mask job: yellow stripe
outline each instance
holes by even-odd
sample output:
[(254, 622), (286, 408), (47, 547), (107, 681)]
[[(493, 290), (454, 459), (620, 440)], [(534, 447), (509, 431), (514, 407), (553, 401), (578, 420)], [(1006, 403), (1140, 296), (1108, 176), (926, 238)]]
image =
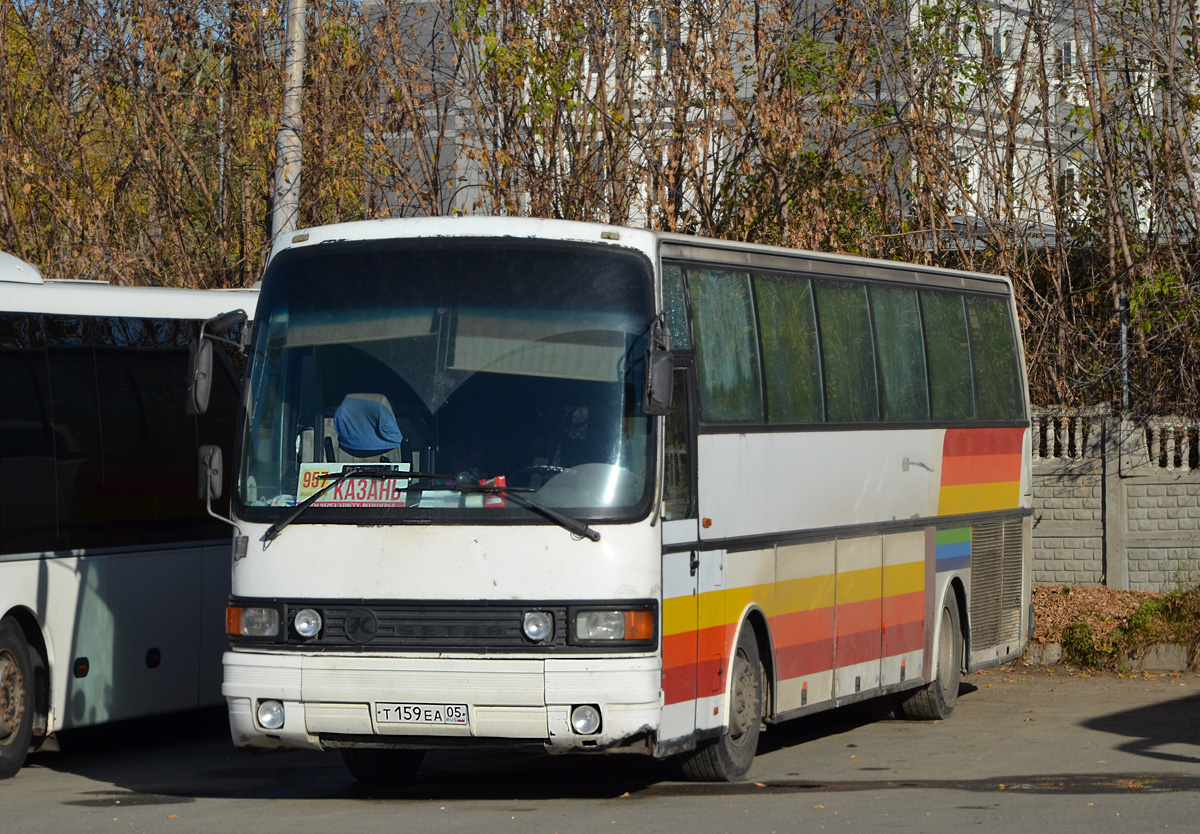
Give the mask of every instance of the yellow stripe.
[(679, 597), (669, 598), (663, 601), (663, 635), (670, 635), (687, 632), (695, 631), (697, 626), (696, 607), (696, 600), (694, 596)]
[[(781, 581), (774, 589), (768, 584), (705, 592), (697, 598), (690, 595), (663, 600), (663, 633), (667, 635), (726, 625), (752, 604), (759, 605), (768, 617), (828, 607), (835, 603), (835, 575)], [(836, 578), (836, 603), (841, 604), (859, 602), (888, 596), (924, 590), (925, 562), (912, 562), (885, 567), (846, 572)]]
[(925, 587), (925, 563), (922, 561), (886, 566), (883, 571), (883, 596), (887, 597), (896, 595), (923, 591)]
[(776, 606), (780, 614), (787, 614), (833, 606), (835, 583), (833, 573), (822, 576), (782, 581), (777, 584)]
[(839, 605), (865, 601), (880, 598), (882, 585), (881, 568), (870, 568), (861, 570), (844, 572), (838, 575), (836, 601)]
[(702, 629), (727, 625), (726, 606), (726, 594), (727, 592), (723, 589), (702, 593), (699, 598), (698, 629)]
[(1019, 502), (1020, 481), (968, 485), (944, 486), (940, 488), (938, 515), (949, 515), (1016, 508)]

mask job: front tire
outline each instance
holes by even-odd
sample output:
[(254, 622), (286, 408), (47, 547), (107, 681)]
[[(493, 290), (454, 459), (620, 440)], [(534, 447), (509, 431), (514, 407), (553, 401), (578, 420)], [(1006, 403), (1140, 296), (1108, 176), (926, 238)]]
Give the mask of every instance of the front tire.
[(696, 751), (683, 755), (681, 766), (686, 777), (693, 781), (736, 781), (747, 773), (755, 757), (764, 709), (764, 676), (757, 643), (752, 629), (747, 623), (742, 629), (731, 666), (731, 682), (729, 728), (719, 738), (704, 742)]
[(11, 618), (0, 620), (0, 779), (14, 776), (22, 767), (29, 749), (33, 726), (34, 706), (32, 697), (33, 685), (33, 669), (28, 646), (21, 630)]
[(397, 749), (346, 748), (341, 751), (344, 766), (355, 780), (368, 787), (379, 788), (391, 788), (400, 787), (411, 782), (422, 763), (425, 751), (421, 750)]
[(944, 602), (938, 621), (938, 642), (936, 678), (931, 682), (905, 696), (901, 708), (904, 717), (916, 720), (937, 720), (949, 718), (955, 707), (960, 683), (963, 654), (963, 639), (956, 593), (950, 590)]

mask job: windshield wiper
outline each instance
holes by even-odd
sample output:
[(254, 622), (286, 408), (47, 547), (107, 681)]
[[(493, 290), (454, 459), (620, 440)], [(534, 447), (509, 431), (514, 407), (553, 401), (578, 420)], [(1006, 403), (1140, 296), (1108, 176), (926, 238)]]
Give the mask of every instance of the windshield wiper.
[[(290, 524), (336, 485), (351, 477), (379, 480), (427, 480), (434, 481), (433, 489), (449, 489), (464, 493), (481, 493), (498, 494), (556, 523), (573, 534), (595, 542), (600, 540), (600, 534), (585, 523), (536, 502), (519, 493), (535, 491), (530, 488), (506, 487), (476, 484), (461, 481), (455, 477), (430, 473), (403, 471), (394, 466), (375, 464), (347, 465), (341, 472), (324, 474), (319, 476), (329, 481), (315, 493), (296, 506), (290, 514), (270, 525), (261, 540), (269, 544)], [(413, 491), (431, 488), (410, 484), (406, 489)]]
[(296, 506), (290, 514), (272, 524), (264, 533), (262, 541), (270, 543), (290, 524), (336, 485), (351, 477), (381, 480), (409, 479), (415, 477), (422, 477), (421, 473), (412, 473), (400, 470), (394, 466), (375, 464), (362, 464), (358, 465), (346, 465), (342, 471), (337, 473), (326, 473), (318, 476), (329, 481), (312, 495)]
[(459, 482), (455, 488), (461, 492), (473, 492), (497, 494), (547, 518), (577, 536), (596, 542), (600, 540), (600, 533), (583, 522), (540, 504), (520, 494), (522, 492), (533, 492), (533, 489), (504, 487), (491, 484), (466, 484)]

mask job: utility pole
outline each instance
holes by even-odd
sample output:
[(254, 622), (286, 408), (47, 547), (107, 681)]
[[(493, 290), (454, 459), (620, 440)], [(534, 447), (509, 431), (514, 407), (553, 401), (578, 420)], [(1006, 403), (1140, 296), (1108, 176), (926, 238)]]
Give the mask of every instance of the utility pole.
[(285, 41), (283, 50), (284, 84), (281, 120), (277, 141), (272, 223), (272, 238), (291, 232), (297, 228), (300, 190), (302, 136), (301, 104), (305, 54), (305, 28), (306, 0), (288, 0)]

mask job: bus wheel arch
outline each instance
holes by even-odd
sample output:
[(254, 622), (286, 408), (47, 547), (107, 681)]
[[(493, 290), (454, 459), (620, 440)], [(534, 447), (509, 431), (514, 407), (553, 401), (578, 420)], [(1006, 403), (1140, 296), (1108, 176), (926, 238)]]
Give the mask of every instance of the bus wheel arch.
[(743, 623), (734, 652), (729, 664), (729, 698), (728, 727), (719, 737), (706, 740), (695, 750), (682, 755), (680, 762), (685, 776), (691, 781), (730, 782), (740, 779), (749, 769), (755, 756), (767, 699), (767, 685), (760, 649), (759, 637), (749, 619)]
[(964, 625), (962, 587), (955, 579), (948, 586), (940, 605), (936, 610), (933, 626), (935, 637), (933, 649), (935, 668), (933, 680), (923, 686), (905, 693), (900, 709), (906, 718), (918, 720), (942, 720), (950, 717), (955, 707), (967, 650), (967, 641)]
[(31, 650), (23, 628), (14, 616), (5, 616), (0, 622), (0, 779), (14, 776), (23, 765), (31, 743), (34, 725), (38, 712), (36, 704), (37, 676)]

